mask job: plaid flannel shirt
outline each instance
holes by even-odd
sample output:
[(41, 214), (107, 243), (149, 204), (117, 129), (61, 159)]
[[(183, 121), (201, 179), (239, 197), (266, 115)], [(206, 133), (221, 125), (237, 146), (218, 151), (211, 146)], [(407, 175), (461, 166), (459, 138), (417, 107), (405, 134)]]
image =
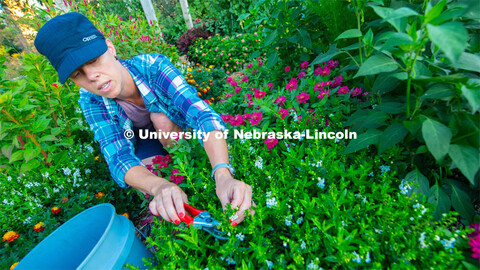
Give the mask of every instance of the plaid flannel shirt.
[[(146, 107), (149, 111), (157, 113), (161, 112), (183, 129), (190, 127), (198, 131), (207, 133), (214, 130), (226, 130), (225, 124), (219, 115), (206, 103), (198, 97), (196, 90), (187, 83), (182, 75), (170, 62), (164, 55), (139, 55), (127, 60), (120, 60), (123, 66), (129, 71), (143, 98)], [(119, 186), (123, 188), (128, 187), (124, 180), (125, 173), (132, 167), (138, 165), (144, 166), (140, 159), (135, 156), (135, 139), (130, 140), (125, 138), (124, 134), (125, 130), (133, 130), (133, 124), (119, 104), (112, 99), (92, 94), (81, 87), (79, 102), (85, 118), (94, 134), (95, 140), (99, 142), (101, 150), (108, 164), (109, 169), (112, 176)]]

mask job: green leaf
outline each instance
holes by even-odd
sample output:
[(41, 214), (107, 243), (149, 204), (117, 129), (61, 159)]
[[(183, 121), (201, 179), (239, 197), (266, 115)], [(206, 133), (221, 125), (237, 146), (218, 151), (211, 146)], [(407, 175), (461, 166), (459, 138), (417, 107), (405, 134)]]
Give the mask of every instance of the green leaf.
[(480, 168), (480, 162), (479, 158), (480, 154), (479, 150), (473, 147), (469, 146), (460, 145), (452, 144), (449, 148), (448, 153), (457, 167), (470, 182), (474, 186), (475, 176)]
[(23, 172), (30, 171), (35, 169), (41, 165), (42, 163), (37, 159), (33, 159), (29, 161), (22, 164), (20, 168), (20, 171)]
[(442, 213), (446, 213), (450, 210), (451, 206), (451, 202), (447, 194), (441, 188), (438, 184), (438, 183), (431, 187), (427, 202), (435, 206), (435, 210), (432, 214), (435, 219), (436, 220), (440, 220), (442, 217)]
[(456, 74), (442, 76), (428, 77), (424, 77), (420, 76), (413, 79), (415, 81), (426, 81), (442, 83), (449, 83), (453, 84), (460, 83), (466, 83), (469, 79), (469, 78), (460, 73), (456, 73)]
[(368, 32), (365, 35), (363, 39), (364, 43), (368, 45), (371, 44), (372, 44), (373, 38), (373, 32), (370, 27)]
[(442, 84), (434, 84), (422, 97), (422, 99), (441, 99), (450, 98), (454, 96), (455, 95), (455, 91), (450, 85)]
[(24, 158), (26, 162), (30, 161), (32, 159), (41, 154), (40, 148), (36, 147), (38, 148), (34, 148), (26, 149), (24, 152)]
[(31, 130), (33, 133), (37, 133), (45, 130), (48, 126), (51, 120), (45, 117), (46, 116), (40, 116), (32, 125)]
[(22, 159), (23, 158), (23, 154), (24, 150), (18, 150), (14, 152), (10, 157), (9, 163), (13, 163), (14, 162)]
[(349, 29), (340, 34), (335, 40), (335, 41), (339, 39), (356, 38), (361, 37), (363, 35), (361, 31), (357, 29)]
[(445, 156), (448, 152), (450, 141), (452, 137), (452, 134), (449, 128), (443, 124), (439, 122), (426, 117), (422, 124), (422, 134), (425, 141), (428, 149), (432, 154), (437, 161), (441, 161)]
[(459, 60), (461, 56), (468, 44), (468, 32), (462, 24), (458, 22), (450, 22), (436, 26), (431, 24), (427, 24), (428, 33), (430, 38), (435, 45), (439, 47), (440, 50), (444, 52), (446, 56), (451, 62), (455, 64)]
[(312, 66), (316, 64), (325, 62), (329, 60), (337, 55), (343, 53), (337, 47), (336, 49), (336, 44), (332, 44), (327, 52), (323, 54), (319, 54), (313, 61), (310, 65)]
[(384, 103), (377, 105), (376, 110), (382, 111), (388, 114), (397, 114), (405, 112), (406, 107), (404, 103), (396, 102), (384, 102)]
[(349, 154), (365, 148), (370, 145), (378, 143), (378, 141), (382, 133), (383, 132), (376, 129), (370, 129), (365, 132), (365, 133), (358, 135), (357, 139), (351, 141), (345, 149), (343, 154)]
[(418, 16), (419, 14), (415, 11), (407, 7), (400, 7), (402, 8), (395, 9), (391, 14), (384, 18), (385, 21), (392, 21), (406, 17), (414, 16)]
[(354, 77), (355, 78), (361, 76), (373, 75), (376, 74), (386, 72), (390, 72), (394, 71), (398, 69), (398, 65), (396, 61), (391, 58), (386, 56), (382, 54), (378, 55), (374, 55), (368, 58), (362, 65), (357, 73)]
[(277, 38), (278, 34), (278, 33), (277, 29), (273, 31), (266, 39), (264, 45), (264, 47), (266, 47), (273, 43), (273, 41)]
[(473, 54), (465, 52), (461, 54), (460, 58), (453, 66), (456, 68), (462, 69), (475, 72), (480, 72), (480, 56)]
[(463, 95), (467, 100), (472, 109), (472, 113), (473, 113), (477, 112), (480, 108), (480, 87), (473, 87), (471, 88), (464, 85), (463, 85), (461, 89)]
[(313, 48), (312, 47), (312, 44), (310, 35), (306, 30), (302, 29), (298, 29), (298, 31), (300, 35), (300, 44), (305, 47), (309, 49)]
[(389, 149), (395, 145), (403, 140), (408, 133), (408, 131), (402, 124), (398, 123), (394, 123), (386, 128), (380, 138), (379, 148), (378, 152), (380, 154)]
[(376, 128), (385, 125), (385, 121), (390, 118), (389, 117), (385, 112), (381, 111), (376, 111), (371, 114), (361, 123), (360, 124), (362, 128)]
[(452, 204), (453, 208), (465, 219), (470, 223), (473, 221), (473, 217), (475, 210), (474, 210), (472, 202), (468, 195), (454, 184), (451, 184), (452, 188), (452, 192), (451, 196)]
[(384, 50), (389, 51), (394, 47), (401, 45), (409, 45), (414, 43), (412, 38), (408, 35), (404, 33), (393, 33), (386, 41), (379, 50), (382, 51)]
[(405, 176), (405, 181), (411, 183), (412, 191), (414, 193), (421, 194), (425, 196), (425, 198), (428, 198), (430, 193), (430, 187), (428, 179), (416, 168), (414, 171), (412, 171)]
[(399, 84), (397, 79), (392, 77), (391, 74), (383, 73), (376, 77), (373, 87), (372, 92), (377, 93), (384, 94), (393, 91), (398, 85)]
[(268, 67), (272, 67), (278, 62), (279, 58), (278, 52), (277, 50), (273, 50), (268, 56), (268, 61), (267, 65)]
[(428, 10), (425, 16), (425, 22), (428, 23), (438, 17), (442, 12), (446, 4), (446, 1), (444, 0), (442, 1), (441, 1), (434, 6)]

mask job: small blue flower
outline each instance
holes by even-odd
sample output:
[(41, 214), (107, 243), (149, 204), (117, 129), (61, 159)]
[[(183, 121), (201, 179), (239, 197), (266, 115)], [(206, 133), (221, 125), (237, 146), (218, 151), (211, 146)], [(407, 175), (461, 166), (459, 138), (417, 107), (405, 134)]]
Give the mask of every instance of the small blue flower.
[(369, 252), (367, 252), (365, 260), (366, 263), (370, 263), (371, 261)]
[(271, 269), (273, 266), (273, 262), (267, 260), (265, 261), (266, 263), (268, 268)]
[(302, 239), (301, 249), (304, 250), (306, 249), (306, 244)]
[(286, 226), (291, 226), (291, 222), (293, 218), (293, 215), (290, 215), (286, 217), (285, 222)]
[(303, 222), (303, 217), (301, 217), (297, 219), (296, 223), (299, 225)]
[(320, 178), (319, 176), (317, 186), (322, 189), (325, 188), (325, 180), (324, 178)]
[(245, 236), (241, 233), (237, 233), (239, 234), (236, 234), (237, 239), (241, 240), (239, 241), (244, 241)]
[(450, 249), (451, 254), (453, 251), (454, 245), (456, 240), (453, 238), (452, 238), (449, 240), (445, 239), (440, 241), (443, 245), (445, 249)]
[(359, 265), (361, 262), (361, 258), (360, 257), (356, 252), (355, 250), (353, 253), (354, 256), (355, 254), (356, 258), (352, 259), (353, 262), (357, 262)]
[(368, 175), (368, 176), (373, 177), (374, 176), (373, 172), (370, 172)]

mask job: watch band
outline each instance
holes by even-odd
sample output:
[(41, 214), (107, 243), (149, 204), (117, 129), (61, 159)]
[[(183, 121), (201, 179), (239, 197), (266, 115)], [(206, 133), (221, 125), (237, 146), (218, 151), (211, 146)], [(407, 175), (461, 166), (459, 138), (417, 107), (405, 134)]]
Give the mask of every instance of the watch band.
[(235, 173), (235, 171), (232, 165), (227, 163), (218, 163), (212, 170), (211, 177), (214, 181), (215, 179), (214, 174), (216, 170), (220, 168), (224, 168), (224, 167), (228, 169), (232, 175), (233, 177)]

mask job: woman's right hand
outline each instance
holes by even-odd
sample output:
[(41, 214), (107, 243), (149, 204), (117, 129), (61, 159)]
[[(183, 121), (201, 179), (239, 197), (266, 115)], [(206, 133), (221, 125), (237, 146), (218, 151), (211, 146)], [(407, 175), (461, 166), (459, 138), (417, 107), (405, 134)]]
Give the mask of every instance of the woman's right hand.
[(182, 189), (173, 183), (172, 183), (167, 180), (161, 179), (165, 181), (161, 181), (157, 185), (153, 190), (153, 198), (149, 204), (149, 208), (152, 214), (157, 216), (160, 215), (163, 219), (167, 221), (172, 222), (178, 225), (181, 221), (179, 219), (184, 217), (185, 213), (184, 205), (182, 204), (188, 202), (187, 196)]

